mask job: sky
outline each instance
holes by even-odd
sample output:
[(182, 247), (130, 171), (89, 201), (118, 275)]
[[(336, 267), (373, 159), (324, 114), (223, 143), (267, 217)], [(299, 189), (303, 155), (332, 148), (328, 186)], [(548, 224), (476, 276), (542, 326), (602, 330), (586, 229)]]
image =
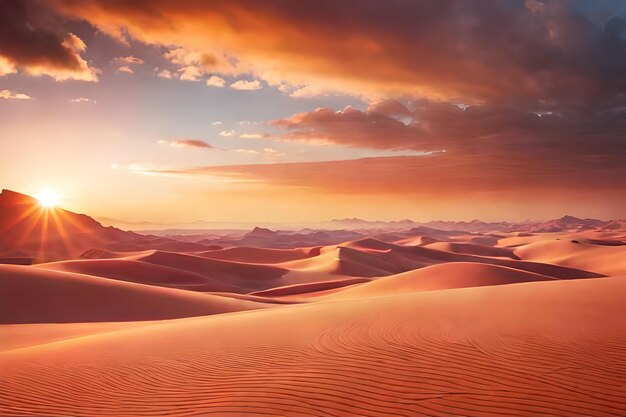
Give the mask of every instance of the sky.
[(0, 1), (0, 187), (34, 195), (45, 191), (59, 194), (62, 207), (98, 217), (151, 222), (308, 222), (350, 217), (384, 220), (508, 220), (545, 219), (569, 215), (607, 219), (626, 217), (626, 2), (603, 0), (482, 0), (323, 0), (306, 2), (286, 0), (136, 1), (106, 0)]

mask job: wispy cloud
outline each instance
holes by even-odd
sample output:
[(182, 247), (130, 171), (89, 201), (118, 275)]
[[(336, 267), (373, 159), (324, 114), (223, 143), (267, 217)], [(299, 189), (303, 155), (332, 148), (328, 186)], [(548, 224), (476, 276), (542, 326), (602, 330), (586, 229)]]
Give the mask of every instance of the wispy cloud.
[(235, 82), (230, 85), (230, 88), (236, 90), (242, 90), (247, 91), (258, 90), (262, 88), (262, 87), (261, 83), (257, 80), (250, 81), (246, 80), (240, 80)]
[(263, 153), (266, 155), (274, 157), (283, 157), (287, 155), (273, 148), (263, 148)]
[[(189, 177), (189, 174), (184, 170), (164, 166), (160, 166), (149, 163), (134, 163), (126, 164), (110, 163), (109, 168), (116, 171), (125, 171), (134, 174), (150, 176), (157, 176), (177, 178), (182, 178)], [(231, 176), (213, 175), (207, 173), (202, 175), (203, 181), (211, 183), (223, 184), (242, 183), (256, 183), (260, 181), (249, 178), (236, 178), (236, 175)]]
[[(626, 173), (626, 168), (605, 169), (601, 166), (595, 166), (583, 172), (569, 162), (555, 160), (553, 165), (546, 164), (532, 171), (528, 170), (526, 161), (510, 161), (505, 171), (497, 160), (482, 161), (472, 157), (459, 158), (451, 157), (447, 152), (429, 155), (393, 157), (379, 157), (334, 161), (290, 163), (264, 163), (167, 170), (171, 174), (198, 177), (206, 176), (270, 184), (276, 186), (316, 189), (328, 193), (355, 194), (388, 194), (436, 197), (442, 199), (466, 199), (470, 196), (493, 201), (494, 195), (513, 195), (519, 198), (541, 195), (545, 197), (552, 195), (557, 199), (566, 195), (576, 195), (579, 199), (587, 193), (600, 190), (606, 193), (617, 193), (623, 186), (621, 179)], [(243, 149), (236, 152), (260, 155)], [(273, 152), (264, 150), (263, 154), (270, 156)], [(622, 196), (621, 200), (626, 202), (626, 198)], [(589, 162), (581, 159), (581, 163)]]
[(225, 130), (219, 133), (220, 136), (225, 137), (230, 137), (234, 136), (235, 132), (234, 130), (225, 131)]
[(226, 81), (225, 79), (218, 76), (212, 76), (206, 81), (206, 85), (209, 86), (213, 87), (222, 88), (225, 86)]
[(119, 57), (115, 58), (116, 62), (122, 65), (141, 65), (145, 63), (144, 60), (131, 55), (129, 56), (123, 57)]
[(117, 69), (118, 74), (119, 73), (135, 74), (132, 68), (128, 66), (122, 66)]
[(98, 102), (95, 100), (84, 97), (79, 97), (77, 98), (71, 99), (70, 102), (79, 103), (92, 103), (94, 104)]
[(268, 134), (262, 133), (244, 133), (239, 136), (239, 137), (243, 139), (258, 139), (266, 137), (268, 137)]
[(181, 148), (189, 147), (193, 148), (214, 149), (214, 147), (208, 143), (204, 141), (198, 139), (180, 138), (182, 139), (177, 139), (166, 141), (168, 140), (159, 140), (158, 143), (170, 146), (170, 147)]
[(160, 172), (168, 169), (166, 167), (158, 166), (151, 164), (133, 163), (125, 165), (121, 165), (117, 163), (113, 163), (108, 166), (112, 169), (117, 170), (128, 171), (135, 174), (154, 176), (159, 175), (164, 175)]
[(235, 149), (234, 151), (237, 153), (242, 153), (256, 155), (264, 155), (272, 157), (283, 157), (287, 155), (273, 148), (263, 148), (261, 151), (252, 149)]
[(118, 57), (113, 60), (118, 65), (117, 72), (120, 73), (134, 74), (134, 69), (133, 71), (132, 66), (139, 65), (144, 65), (144, 60), (131, 55), (123, 57)]
[(171, 71), (166, 69), (163, 69), (159, 70), (158, 67), (155, 71), (157, 75), (157, 77), (161, 78), (170, 79), (176, 78), (176, 74)]
[(27, 100), (32, 98), (26, 94), (14, 92), (10, 90), (6, 89), (2, 90), (0, 90), (0, 98), (4, 99), (8, 99)]

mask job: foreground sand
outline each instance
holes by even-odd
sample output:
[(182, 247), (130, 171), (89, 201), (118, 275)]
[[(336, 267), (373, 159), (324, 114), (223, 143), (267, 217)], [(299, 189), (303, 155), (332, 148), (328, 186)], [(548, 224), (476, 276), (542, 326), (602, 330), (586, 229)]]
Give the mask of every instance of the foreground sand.
[(150, 325), (139, 323), (127, 328), (14, 349), (1, 353), (0, 415), (23, 416), (243, 415), (378, 416), (492, 416), (515, 415), (584, 416), (626, 416), (626, 321), (620, 319), (626, 312), (623, 295), (626, 291), (626, 280), (617, 277), (574, 280), (560, 280), (408, 294), (349, 301), (328, 302), (168, 321)]

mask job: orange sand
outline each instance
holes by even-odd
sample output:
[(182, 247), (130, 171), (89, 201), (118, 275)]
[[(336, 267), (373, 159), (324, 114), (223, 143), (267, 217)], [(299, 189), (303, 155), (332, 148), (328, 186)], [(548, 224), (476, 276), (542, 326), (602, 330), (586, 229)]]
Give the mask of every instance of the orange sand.
[(614, 318), (623, 316), (626, 281), (612, 278), (545, 282), (451, 290), (349, 301), (323, 303), (180, 320), (70, 338), (63, 341), (8, 351), (0, 354), (3, 382), (0, 386), (0, 414), (7, 415), (217, 415), (450, 416), (550, 415), (555, 416), (617, 416), (626, 414), (626, 356), (623, 347), (626, 342), (626, 322)]

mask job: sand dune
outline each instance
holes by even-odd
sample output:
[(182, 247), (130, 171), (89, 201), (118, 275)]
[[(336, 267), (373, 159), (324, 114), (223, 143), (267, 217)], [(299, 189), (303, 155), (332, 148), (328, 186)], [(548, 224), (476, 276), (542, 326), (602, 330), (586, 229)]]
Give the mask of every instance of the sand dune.
[(340, 289), (332, 294), (321, 298), (325, 300), (332, 299), (354, 299), (416, 292), (497, 285), (555, 280), (555, 278), (511, 268), (487, 264), (460, 262), (454, 262), (430, 266), (420, 269), (399, 274), (380, 278), (360, 285), (355, 285), (345, 289)]
[(581, 239), (562, 240), (550, 240), (532, 243), (515, 248), (515, 252), (520, 258), (535, 261), (544, 262), (593, 271), (601, 274), (614, 276), (621, 275), (626, 275), (626, 245), (589, 243)]
[(393, 242), (399, 245), (410, 246), (422, 246), (442, 241), (431, 236), (422, 235), (407, 237), (399, 239)]
[[(300, 304), (305, 301), (299, 300), (291, 300), (283, 298), (279, 298), (271, 297), (260, 294), (252, 293), (248, 294), (220, 292), (218, 293), (205, 293), (208, 294), (213, 294), (218, 296), (222, 298), (226, 297), (241, 300), (252, 301), (258, 303), (268, 304), (283, 305)], [(282, 286), (277, 288), (283, 288)]]
[(503, 247), (508, 247), (513, 248), (531, 243), (538, 242), (542, 242), (548, 240), (560, 238), (564, 235), (560, 233), (543, 233), (539, 234), (519, 233), (513, 233), (512, 235), (506, 236), (498, 240), (498, 246)]
[[(430, 265), (445, 262), (472, 262), (503, 266), (549, 276), (556, 278), (575, 278), (596, 277), (603, 276), (601, 274), (579, 269), (549, 264), (550, 263), (539, 263), (512, 259), (496, 258), (490, 256), (486, 256), (458, 253), (435, 249), (427, 246), (415, 246), (411, 247), (391, 244), (387, 244), (389, 251), (398, 253), (405, 257), (423, 262)], [(485, 247), (484, 251), (491, 250), (491, 249)]]
[(25, 266), (0, 265), (0, 323), (37, 323), (152, 320), (205, 315), (254, 309), (269, 306), (265, 304), (174, 289), (139, 284), (79, 274), (49, 270)]
[[(502, 266), (557, 278), (575, 278), (598, 277), (603, 274), (563, 266), (511, 259), (507, 257), (484, 256), (453, 252), (422, 246), (404, 246), (368, 238), (347, 242), (340, 245), (322, 248), (320, 255), (306, 259), (282, 263), (277, 265), (290, 271), (285, 276), (285, 280), (297, 283), (338, 279), (338, 276), (374, 277), (387, 276), (447, 262), (470, 262)], [(498, 248), (484, 247), (483, 253), (497, 254), (512, 253), (509, 248)], [(478, 252), (477, 245), (472, 245), (473, 250)], [(457, 248), (445, 246), (441, 248)], [(464, 247), (469, 244), (459, 244)]]
[(259, 248), (249, 247), (234, 247), (225, 249), (200, 252), (193, 254), (195, 255), (213, 259), (227, 260), (240, 262), (268, 264), (273, 263), (278, 263), (307, 258), (313, 256), (319, 255), (320, 251), (320, 247), (306, 248), (284, 249)]
[(466, 254), (493, 257), (499, 257), (515, 259), (519, 260), (520, 258), (509, 248), (504, 248), (480, 245), (471, 243), (449, 242), (439, 242), (435, 243), (424, 245), (432, 249), (462, 254)]
[(137, 251), (129, 251), (125, 252), (123, 251), (114, 251), (96, 248), (92, 248), (84, 252), (80, 255), (80, 259), (107, 259), (120, 258), (139, 255), (148, 253), (149, 251), (145, 250)]
[(333, 289), (337, 289), (348, 286), (370, 282), (370, 280), (366, 278), (349, 278), (347, 279), (315, 282), (311, 283), (297, 284), (278, 287), (267, 290), (252, 293), (251, 295), (270, 297), (278, 297), (301, 294), (316, 293), (321, 291), (325, 291)]
[(626, 350), (626, 322), (614, 319), (626, 313), (623, 301), (626, 281), (610, 278), (545, 282), (441, 291), (352, 301), (313, 304), (237, 314), (175, 320), (167, 323), (79, 337), (50, 344), (1, 353), (0, 414), (28, 416), (96, 415), (188, 415), (433, 416), (499, 416), (506, 415), (595, 416), (626, 416)]
[(241, 290), (233, 285), (192, 272), (161, 265), (144, 262), (132, 259), (118, 259), (60, 261), (51, 263), (39, 264), (35, 267), (61, 271), (72, 272), (126, 281), (152, 285), (197, 291), (210, 292), (236, 292)]
[[(280, 266), (291, 271), (286, 277), (294, 277), (294, 271), (314, 271), (320, 273), (351, 276), (368, 277), (384, 276), (408, 270), (426, 266), (426, 263), (407, 258), (403, 254), (386, 249), (379, 250), (358, 246), (352, 242), (336, 246), (331, 246), (323, 248), (320, 255), (306, 259), (282, 263)], [(381, 241), (380, 244), (389, 245)]]
[(151, 251), (146, 253), (128, 258), (140, 261), (169, 267), (191, 272), (227, 283), (246, 292), (256, 291), (273, 287), (283, 285), (282, 278), (287, 271), (282, 268), (276, 266), (210, 259), (189, 254), (158, 251)]

